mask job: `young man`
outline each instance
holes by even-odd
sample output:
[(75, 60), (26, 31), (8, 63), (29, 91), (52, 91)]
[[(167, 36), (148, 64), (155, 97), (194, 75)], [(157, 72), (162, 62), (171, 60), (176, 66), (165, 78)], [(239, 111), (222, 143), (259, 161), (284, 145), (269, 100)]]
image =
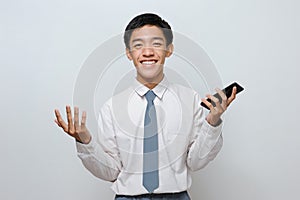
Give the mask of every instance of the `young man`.
[[(215, 103), (215, 107), (205, 99), (201, 99), (195, 91), (177, 84), (169, 83), (164, 73), (164, 67), (165, 59), (171, 56), (173, 51), (173, 34), (168, 23), (155, 14), (143, 14), (133, 18), (126, 28), (124, 39), (128, 59), (132, 61), (136, 69), (136, 79), (131, 87), (111, 98), (102, 108), (99, 115), (99, 133), (92, 136), (85, 125), (87, 113), (83, 112), (81, 122), (79, 122), (79, 109), (75, 106), (73, 119), (70, 106), (66, 107), (68, 123), (64, 122), (58, 110), (55, 110), (57, 124), (67, 133), (76, 139), (76, 143), (78, 154), (84, 165), (90, 172), (101, 179), (113, 182), (112, 189), (116, 192), (116, 200), (127, 199), (190, 199), (187, 190), (191, 185), (191, 171), (198, 170), (204, 167), (214, 158), (220, 150), (222, 145), (222, 138), (221, 134), (222, 124), (221, 116), (229, 105), (235, 98), (237, 88), (234, 88), (231, 97), (227, 98), (221, 90), (216, 90), (222, 98), (222, 103), (215, 97), (211, 95), (206, 95)], [(210, 112), (206, 114), (200, 104), (202, 100), (210, 108)]]

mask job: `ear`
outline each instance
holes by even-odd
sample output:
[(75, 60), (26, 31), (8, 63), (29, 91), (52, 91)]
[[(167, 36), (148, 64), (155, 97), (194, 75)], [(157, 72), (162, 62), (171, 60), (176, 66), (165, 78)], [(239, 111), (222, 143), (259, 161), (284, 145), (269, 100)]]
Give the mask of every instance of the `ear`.
[(166, 53), (166, 57), (170, 57), (172, 54), (174, 49), (174, 45), (172, 43), (168, 45), (167, 48)]
[(131, 54), (130, 50), (128, 49), (130, 48), (126, 48), (126, 53), (127, 57), (130, 61), (133, 60)]

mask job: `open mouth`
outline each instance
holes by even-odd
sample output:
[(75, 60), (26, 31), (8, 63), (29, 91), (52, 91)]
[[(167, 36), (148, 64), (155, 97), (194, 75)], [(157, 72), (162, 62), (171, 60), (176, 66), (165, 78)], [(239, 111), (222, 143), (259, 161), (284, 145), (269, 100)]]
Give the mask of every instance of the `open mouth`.
[(141, 64), (146, 66), (150, 66), (156, 64), (158, 60), (143, 60), (139, 62), (141, 63)]

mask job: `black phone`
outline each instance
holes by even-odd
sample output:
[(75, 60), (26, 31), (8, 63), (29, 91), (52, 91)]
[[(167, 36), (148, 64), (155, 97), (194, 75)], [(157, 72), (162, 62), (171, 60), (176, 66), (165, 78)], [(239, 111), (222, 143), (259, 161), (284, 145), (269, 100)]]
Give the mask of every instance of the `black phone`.
[[(231, 84), (222, 90), (225, 94), (227, 97), (228, 98), (230, 97), (232, 93), (233, 87), (236, 87), (237, 89), (237, 93), (235, 94), (237, 94), (244, 90), (245, 89), (236, 82), (235, 82)], [(214, 96), (218, 98), (221, 104), (222, 100), (221, 96), (217, 93), (212, 96)], [(205, 107), (205, 108), (209, 109), (208, 105), (207, 107), (203, 102), (201, 102), (201, 106)], [(207, 99), (207, 101), (209, 101), (214, 107), (215, 105), (215, 103), (210, 100), (212, 99)]]

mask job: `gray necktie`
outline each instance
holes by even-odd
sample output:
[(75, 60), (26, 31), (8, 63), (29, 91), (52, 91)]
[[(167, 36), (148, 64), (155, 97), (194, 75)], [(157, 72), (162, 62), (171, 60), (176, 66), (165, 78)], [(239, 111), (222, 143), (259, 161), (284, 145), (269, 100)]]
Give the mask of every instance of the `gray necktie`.
[(158, 135), (157, 126), (156, 111), (153, 102), (156, 96), (153, 92), (154, 91), (149, 90), (145, 95), (147, 100), (147, 106), (145, 114), (144, 125), (144, 141), (143, 164), (143, 186), (151, 193), (157, 188), (158, 188), (159, 183), (158, 166)]

